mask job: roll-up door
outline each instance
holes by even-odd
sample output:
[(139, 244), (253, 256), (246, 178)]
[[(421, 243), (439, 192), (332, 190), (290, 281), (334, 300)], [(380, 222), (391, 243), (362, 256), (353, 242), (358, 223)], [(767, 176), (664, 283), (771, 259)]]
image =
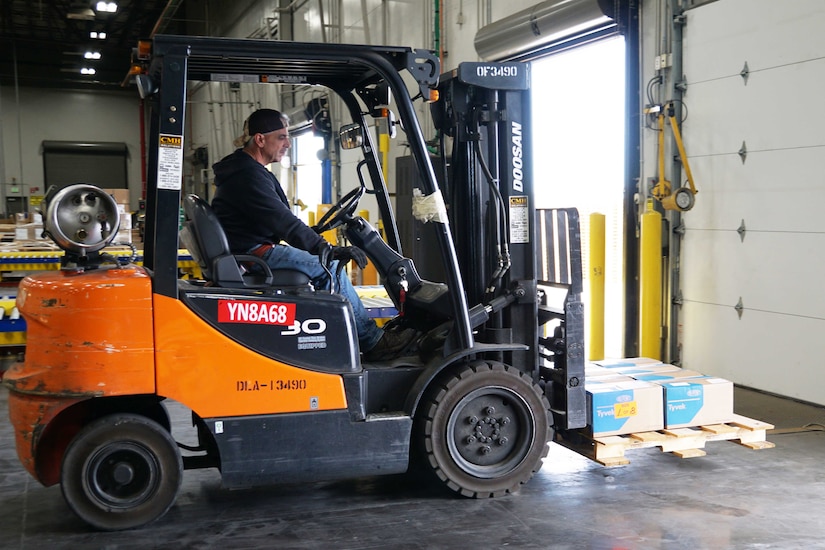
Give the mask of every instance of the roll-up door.
[(128, 149), (125, 143), (105, 142), (43, 141), (42, 146), (44, 169), (44, 183), (46, 188), (53, 186), (60, 188), (75, 183), (87, 183), (106, 188), (127, 188)]
[(684, 366), (728, 378), (740, 384), (825, 405), (825, 294), (822, 290), (822, 275), (825, 271), (825, 224), (821, 209), (825, 203), (825, 177), (821, 168), (825, 144), (825, 109), (821, 108), (822, 83), (825, 72), (825, 4), (820, 0), (722, 0), (688, 10), (684, 34), (684, 69), (687, 85), (684, 101), (691, 107), (684, 125), (685, 143), (699, 191), (695, 208), (684, 215), (681, 326)]

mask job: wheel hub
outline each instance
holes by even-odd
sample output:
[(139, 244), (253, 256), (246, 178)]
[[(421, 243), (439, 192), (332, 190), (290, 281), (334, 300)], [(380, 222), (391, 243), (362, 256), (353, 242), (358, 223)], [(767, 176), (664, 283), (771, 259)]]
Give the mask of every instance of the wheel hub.
[(521, 397), (506, 388), (493, 388), (487, 387), (471, 392), (456, 405), (449, 419), (447, 435), (449, 450), (455, 461), (464, 471), (477, 477), (486, 478), (496, 477), (516, 467), (523, 459), (530, 445), (533, 435), (533, 424), (529, 409)]
[(135, 470), (129, 463), (121, 462), (112, 467), (112, 477), (115, 482), (121, 485), (125, 485), (131, 482), (134, 478)]

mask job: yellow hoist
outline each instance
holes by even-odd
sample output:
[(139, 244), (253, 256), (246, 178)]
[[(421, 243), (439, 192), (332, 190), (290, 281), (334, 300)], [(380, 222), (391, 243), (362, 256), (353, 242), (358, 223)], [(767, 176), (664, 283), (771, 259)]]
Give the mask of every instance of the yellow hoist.
[[(675, 114), (675, 108), (673, 100), (661, 105), (657, 105), (647, 110), (648, 115), (658, 112), (657, 120), (658, 142), (658, 181), (651, 191), (652, 196), (661, 202), (664, 208), (668, 210), (687, 211), (693, 207), (695, 202), (695, 196), (698, 191), (695, 187), (692, 174)], [(672, 191), (671, 182), (665, 179), (665, 147), (664, 140), (666, 115), (669, 120), (670, 124), (687, 179), (687, 187), (682, 186)]]

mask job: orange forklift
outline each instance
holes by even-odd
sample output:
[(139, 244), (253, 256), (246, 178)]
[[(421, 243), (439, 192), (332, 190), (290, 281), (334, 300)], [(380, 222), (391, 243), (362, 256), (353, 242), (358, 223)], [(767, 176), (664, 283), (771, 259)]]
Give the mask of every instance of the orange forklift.
[[(402, 473), (417, 465), (433, 474), (432, 479), (467, 497), (489, 498), (515, 491), (539, 469), (554, 433), (586, 426), (579, 231), (576, 211), (535, 209), (528, 63), (466, 63), (441, 76), (438, 58), (430, 51), (396, 47), (157, 35), (141, 57), (145, 72), (137, 77), (138, 89), (151, 113), (143, 265), (108, 255), (105, 248), (117, 233), (118, 215), (113, 199), (96, 187), (78, 183), (47, 194), (43, 230), (65, 251), (60, 270), (27, 276), (20, 284), (16, 303), (28, 326), (26, 356), (5, 375), (18, 455), (24, 467), (43, 485), (60, 484), (66, 503), (81, 519), (102, 530), (132, 529), (161, 517), (175, 502), (185, 469), (216, 468), (228, 488)], [(390, 323), (421, 332), (417, 347), (390, 362), (367, 363), (360, 356), (351, 307), (333, 288), (316, 288), (293, 272), (247, 269), (256, 256), (233, 256), (207, 201), (182, 192), (188, 86), (198, 82), (251, 82), (259, 86), (318, 86), (337, 96), (345, 108), (339, 146), (363, 156), (351, 176), (361, 184), (336, 203), (315, 229), (337, 229), (342, 238), (366, 251), (399, 315)], [(370, 129), (391, 110), (408, 143), (415, 180), (393, 206)], [(164, 400), (173, 400), (190, 410), (198, 445), (176, 443)], [(384, 239), (356, 210), (364, 193), (374, 194), (384, 227)], [(177, 250), (185, 246), (202, 269), (202, 280), (180, 276)], [(426, 142), (413, 103), (428, 102), (437, 138)], [(417, 263), (425, 264), (437, 279), (419, 274)], [(181, 230), (178, 214), (182, 204), (187, 215)]]

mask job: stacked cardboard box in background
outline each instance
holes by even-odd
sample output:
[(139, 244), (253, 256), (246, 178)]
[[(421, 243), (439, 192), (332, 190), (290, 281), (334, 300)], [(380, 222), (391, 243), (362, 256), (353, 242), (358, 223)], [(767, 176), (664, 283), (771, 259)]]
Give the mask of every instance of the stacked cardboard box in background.
[(124, 244), (133, 242), (132, 231), (132, 220), (131, 211), (129, 207), (129, 189), (102, 189), (112, 196), (117, 204), (119, 219), (120, 224), (117, 235), (112, 242), (114, 244)]
[(632, 358), (626, 359), (599, 361), (587, 364), (585, 370), (585, 384), (588, 407), (588, 432), (594, 436), (620, 435), (637, 432), (725, 423), (733, 419), (733, 383), (724, 379), (705, 375), (696, 371), (684, 369), (649, 358)]

